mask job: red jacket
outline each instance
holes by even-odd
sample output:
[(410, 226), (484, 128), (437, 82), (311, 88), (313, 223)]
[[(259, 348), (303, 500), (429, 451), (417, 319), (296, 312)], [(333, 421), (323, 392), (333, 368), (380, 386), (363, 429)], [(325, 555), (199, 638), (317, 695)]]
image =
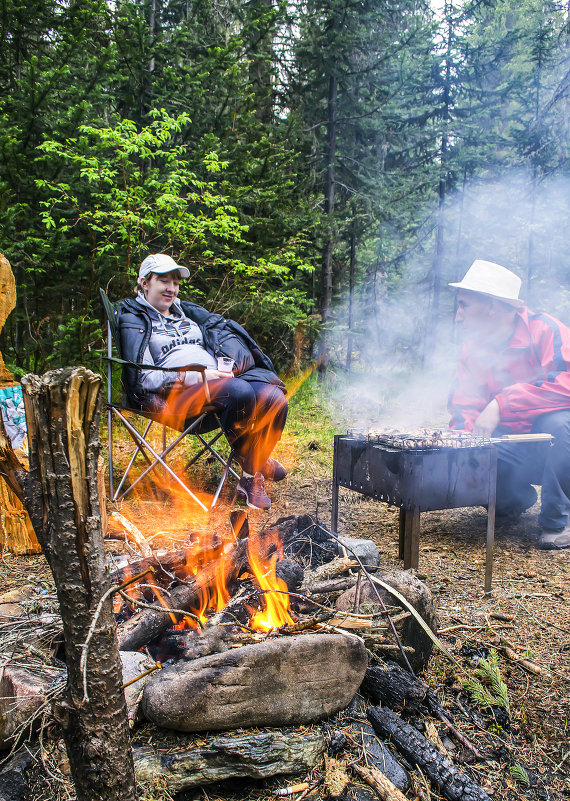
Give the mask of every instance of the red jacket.
[(570, 329), (550, 315), (535, 313), (522, 306), (517, 312), (514, 334), (508, 343), (498, 350), (473, 341), (464, 345), (455, 379), (450, 393), (448, 407), (451, 414), (450, 429), (472, 431), (474, 423), (480, 413), (492, 399), (496, 399), (500, 409), (500, 428), (513, 433), (524, 433), (530, 431), (534, 420), (544, 413), (570, 408)]

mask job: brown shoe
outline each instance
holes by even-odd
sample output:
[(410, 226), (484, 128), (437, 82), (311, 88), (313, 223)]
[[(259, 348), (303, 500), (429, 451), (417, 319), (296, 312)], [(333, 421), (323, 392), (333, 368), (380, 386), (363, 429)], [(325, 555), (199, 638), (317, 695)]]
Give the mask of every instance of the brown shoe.
[(543, 528), (538, 540), (538, 548), (544, 550), (561, 550), (570, 547), (570, 524), (564, 528), (559, 530), (552, 530), (544, 529)]
[(268, 496), (265, 489), (264, 477), (260, 471), (251, 476), (246, 476), (242, 475), (237, 486), (237, 492), (244, 495), (248, 507), (266, 510), (270, 509), (271, 505), (271, 501)]
[(286, 477), (287, 473), (282, 464), (273, 458), (269, 458), (265, 464), (261, 469), (261, 472), (266, 480), (270, 480), (275, 482), (283, 480)]

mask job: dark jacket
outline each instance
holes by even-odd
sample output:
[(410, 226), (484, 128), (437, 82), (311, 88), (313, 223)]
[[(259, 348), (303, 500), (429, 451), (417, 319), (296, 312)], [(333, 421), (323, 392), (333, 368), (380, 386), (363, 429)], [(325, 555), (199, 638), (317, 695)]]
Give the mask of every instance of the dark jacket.
[[(272, 363), (241, 325), (234, 321), (211, 312), (196, 304), (180, 300), (180, 305), (185, 314), (199, 326), (202, 332), (204, 348), (216, 357), (225, 356), (232, 358), (235, 363), (234, 373), (243, 378), (278, 385), (284, 392), (286, 388), (276, 374)], [(150, 339), (152, 328), (151, 319), (147, 309), (135, 299), (127, 299), (120, 302), (117, 314), (117, 326), (121, 355), (124, 360), (140, 364)], [(124, 367), (124, 383), (129, 404), (142, 408), (156, 405), (141, 384), (142, 370), (136, 367)], [(176, 373), (172, 373), (172, 380), (164, 385), (164, 395), (168, 394), (176, 378)]]

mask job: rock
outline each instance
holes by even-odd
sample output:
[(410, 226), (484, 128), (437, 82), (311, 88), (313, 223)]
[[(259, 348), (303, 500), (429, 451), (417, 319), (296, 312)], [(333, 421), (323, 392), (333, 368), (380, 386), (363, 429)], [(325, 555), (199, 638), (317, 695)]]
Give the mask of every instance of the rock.
[(296, 592), (301, 586), (303, 582), (304, 574), (303, 568), (297, 562), (292, 559), (284, 559), (277, 562), (275, 570), (276, 576), (284, 581), (289, 592)]
[(142, 707), (145, 717), (156, 725), (181, 731), (215, 730), (257, 726), (283, 726), (313, 722), (335, 713), (348, 705), (361, 683), (367, 667), (366, 648), (358, 637), (322, 633), (271, 639), (167, 667), (150, 678), (143, 692)]
[[(416, 610), (433, 631), (437, 631), (438, 622), (432, 595), (427, 586), (411, 572), (398, 570), (390, 571), (382, 571), (376, 572), (376, 576), (399, 592)], [(410, 616), (398, 625), (397, 630), (403, 644), (414, 648), (414, 654), (406, 654), (413, 669), (420, 672), (425, 666), (433, 649), (433, 642), (414, 617)], [(353, 611), (356, 588), (352, 587), (344, 592), (336, 601), (336, 608), (343, 611)], [(361, 584), (360, 602), (370, 604), (378, 603), (376, 594), (367, 580)], [(387, 591), (378, 585), (375, 585), (386, 606), (400, 605), (399, 601)], [(403, 660), (396, 653), (390, 657), (402, 665)]]
[[(44, 666), (41, 671), (36, 669), (32, 671), (24, 667), (10, 664), (8, 655), (2, 654), (0, 659), (4, 664), (0, 681), (0, 749), (6, 749), (12, 747), (21, 734), (29, 734), (29, 730), (35, 715), (46, 700), (48, 691), (53, 688), (54, 683), (65, 675), (65, 670), (58, 668), (51, 668)], [(39, 724), (39, 717), (35, 722)]]
[(29, 797), (29, 790), (26, 773), (34, 759), (37, 748), (27, 744), (18, 751), (3, 765), (0, 771), (0, 801), (26, 801)]
[(314, 767), (321, 761), (326, 746), (324, 736), (316, 730), (298, 732), (272, 731), (235, 736), (210, 738), (198, 748), (184, 747), (161, 750), (146, 747), (133, 749), (137, 780), (151, 783), (158, 780), (166, 784), (166, 789), (173, 794), (186, 789), (231, 778), (244, 777), (263, 779), (271, 776), (304, 773)]
[(380, 770), (401, 792), (405, 793), (408, 789), (410, 785), (410, 778), (407, 772), (403, 769), (390, 750), (377, 736), (371, 726), (364, 722), (356, 721), (352, 724), (352, 729), (358, 733), (358, 740), (362, 743), (366, 753), (366, 762), (372, 764)]
[(344, 556), (346, 551), (346, 555), (350, 558), (358, 557), (367, 569), (374, 570), (378, 567), (380, 560), (379, 552), (377, 547), (373, 541), (366, 539), (355, 538), (340, 536), (337, 545), (339, 555)]

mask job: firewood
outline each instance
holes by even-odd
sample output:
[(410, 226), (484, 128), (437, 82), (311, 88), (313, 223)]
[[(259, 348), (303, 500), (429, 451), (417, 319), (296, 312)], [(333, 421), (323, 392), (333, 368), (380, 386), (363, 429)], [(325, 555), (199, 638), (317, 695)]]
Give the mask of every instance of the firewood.
[(382, 801), (406, 801), (406, 798), (398, 788), (375, 767), (368, 767), (361, 766), (356, 763), (351, 765), (351, 769), (365, 782), (366, 782)]
[(368, 717), (377, 733), (384, 738), (389, 738), (398, 750), (411, 762), (416, 764), (433, 782), (448, 801), (492, 801), (487, 793), (477, 785), (465, 774), (460, 771), (411, 725), (406, 723), (387, 707), (371, 707), (368, 712)]
[(382, 665), (371, 666), (367, 669), (362, 686), (362, 692), (370, 697), (374, 702), (398, 711), (405, 709), (412, 714), (417, 713), (428, 692), (428, 684), (421, 679), (414, 676), (394, 662), (388, 662)]
[(152, 549), (142, 533), (134, 524), (122, 515), (115, 511), (107, 518), (107, 536), (113, 536), (121, 532), (125, 538), (134, 542), (139, 548), (142, 554), (147, 557), (152, 557)]
[(276, 775), (298, 774), (311, 769), (321, 761), (326, 745), (323, 734), (317, 730), (285, 732), (276, 730), (262, 732), (209, 738), (198, 747), (193, 747), (192, 738), (180, 736), (180, 747), (160, 749), (151, 747), (135, 748), (134, 755), (136, 776), (140, 782), (151, 783), (160, 780), (166, 784), (166, 789), (173, 794), (191, 788), (232, 778), (242, 777), (263, 779)]
[(320, 581), (309, 581), (305, 580), (305, 588), (311, 597), (320, 602), (321, 599), (326, 599), (334, 593), (339, 593), (344, 591), (355, 585), (357, 578), (356, 574), (344, 577)]
[[(118, 627), (119, 648), (124, 651), (137, 650), (147, 644), (170, 628), (172, 624), (172, 619), (168, 610), (150, 609), (141, 609)], [(174, 587), (167, 595), (171, 608), (189, 611), (197, 606), (199, 599), (200, 585), (212, 583), (217, 566), (211, 563), (201, 571), (199, 578), (191, 576), (185, 582)], [(226, 555), (226, 583), (243, 569), (247, 559), (247, 540), (239, 540)]]
[(316, 582), (335, 578), (344, 574), (348, 573), (349, 570), (359, 568), (358, 562), (345, 557), (336, 557), (336, 558), (307, 573), (305, 576), (304, 586), (309, 587)]

